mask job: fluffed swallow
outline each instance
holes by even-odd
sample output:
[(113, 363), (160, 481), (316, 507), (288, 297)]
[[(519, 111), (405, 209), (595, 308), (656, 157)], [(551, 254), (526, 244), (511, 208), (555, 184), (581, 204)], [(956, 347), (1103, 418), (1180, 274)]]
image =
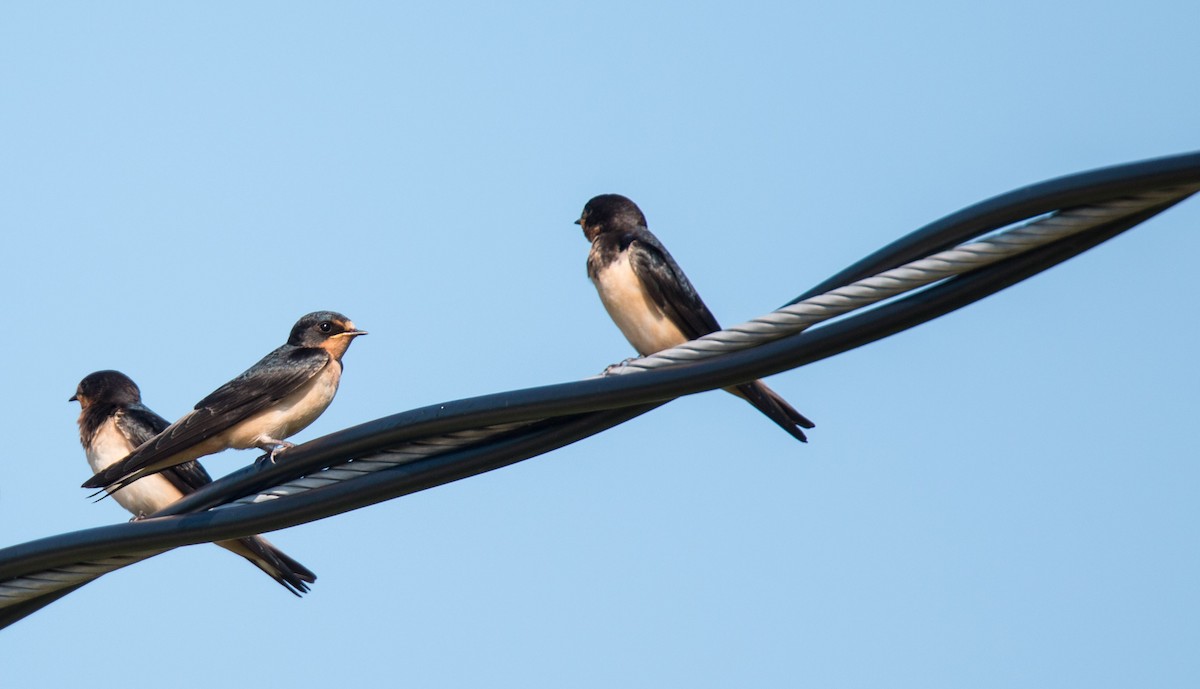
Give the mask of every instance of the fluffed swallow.
[[(611, 318), (640, 355), (647, 356), (721, 329), (720, 325), (662, 243), (649, 230), (645, 216), (634, 202), (619, 194), (604, 194), (588, 200), (577, 223), (592, 244), (587, 261), (587, 272)], [(725, 389), (743, 398), (798, 440), (808, 442), (802, 428), (813, 428), (814, 424), (759, 380)]]
[[(134, 449), (163, 431), (170, 423), (142, 404), (138, 386), (127, 376), (117, 371), (107, 370), (90, 374), (81, 381), (70, 401), (79, 401), (81, 410), (78, 420), (80, 440), (92, 471), (99, 472), (125, 457)], [(210, 476), (197, 461), (187, 461), (137, 481), (113, 497), (119, 504), (138, 518), (154, 513), (211, 482)], [(308, 585), (316, 581), (315, 574), (259, 536), (215, 542), (220, 546), (248, 560), (298, 597), (309, 590)]]
[(294, 446), (284, 439), (306, 428), (329, 406), (337, 390), (342, 370), (341, 358), (354, 338), (367, 333), (356, 329), (349, 319), (337, 312), (321, 311), (305, 315), (292, 328), (288, 341), (247, 370), (197, 403), (193, 410), (134, 449), (126, 458), (100, 470), (82, 486), (86, 488), (106, 488), (110, 494), (143, 477), (203, 456), (231, 448), (244, 449), (254, 447), (270, 452), (272, 461), (279, 450)]

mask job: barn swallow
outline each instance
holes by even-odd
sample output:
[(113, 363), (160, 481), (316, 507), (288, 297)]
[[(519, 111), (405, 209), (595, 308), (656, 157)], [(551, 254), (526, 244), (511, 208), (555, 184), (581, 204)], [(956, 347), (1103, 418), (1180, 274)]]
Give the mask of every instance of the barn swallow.
[(292, 329), (287, 343), (273, 351), (250, 368), (197, 403), (193, 410), (137, 447), (123, 459), (99, 471), (82, 486), (86, 488), (105, 488), (112, 494), (142, 477), (203, 456), (231, 448), (244, 449), (254, 447), (270, 452), (271, 461), (279, 451), (294, 446), (284, 439), (306, 428), (328, 407), (336, 393), (342, 371), (341, 359), (354, 338), (367, 333), (356, 329), (348, 318), (335, 312), (323, 311), (311, 313), (301, 318)]
[[(127, 376), (117, 371), (107, 370), (93, 373), (84, 378), (69, 401), (79, 401), (81, 410), (78, 420), (81, 443), (92, 471), (101, 471), (126, 456), (135, 448), (162, 432), (170, 423), (142, 404), (138, 386)], [(137, 481), (114, 496), (119, 504), (138, 518), (155, 513), (212, 481), (198, 461), (187, 461)], [(315, 574), (259, 536), (216, 542), (216, 544), (248, 560), (298, 597), (309, 590), (308, 584), (315, 582)]]
[[(611, 318), (640, 355), (646, 356), (722, 329), (719, 324), (667, 250), (649, 230), (645, 216), (629, 198), (615, 194), (604, 194), (588, 200), (577, 223), (592, 244), (587, 261), (587, 272)], [(759, 380), (725, 389), (744, 399), (797, 439), (808, 442), (802, 428), (813, 428), (814, 424)]]

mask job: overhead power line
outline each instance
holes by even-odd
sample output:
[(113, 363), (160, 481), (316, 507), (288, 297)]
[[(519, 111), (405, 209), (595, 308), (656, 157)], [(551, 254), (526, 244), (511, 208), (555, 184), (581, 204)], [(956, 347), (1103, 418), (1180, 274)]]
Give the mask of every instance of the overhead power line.
[(817, 361), (910, 328), (978, 300), (1074, 256), (1133, 227), (1200, 191), (1200, 152), (1091, 171), (1025, 187), (966, 208), (906, 236), (826, 280), (775, 312), (660, 353), (613, 366), (603, 375), (582, 381), (499, 393), (412, 410), (349, 428), (292, 448), (275, 464), (258, 462), (210, 484), (148, 519), (64, 534), (0, 549), (0, 627), (9, 625), (101, 575), (181, 545), (248, 536), (316, 520), (509, 465), (601, 432), (680, 396), (744, 382)]

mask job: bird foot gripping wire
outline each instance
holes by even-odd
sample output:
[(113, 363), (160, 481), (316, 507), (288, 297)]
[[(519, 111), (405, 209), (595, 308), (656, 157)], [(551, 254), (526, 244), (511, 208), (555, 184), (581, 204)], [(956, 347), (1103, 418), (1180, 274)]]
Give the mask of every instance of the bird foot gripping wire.
[(286, 451), (295, 447), (295, 444), (284, 440), (278, 440), (258, 448), (267, 452), (255, 460), (254, 465), (259, 468), (275, 465), (277, 462), (277, 456)]
[(631, 363), (639, 359), (639, 357), (629, 357), (620, 362), (607, 366), (600, 374), (602, 377), (622, 374), (625, 369), (631, 365)]

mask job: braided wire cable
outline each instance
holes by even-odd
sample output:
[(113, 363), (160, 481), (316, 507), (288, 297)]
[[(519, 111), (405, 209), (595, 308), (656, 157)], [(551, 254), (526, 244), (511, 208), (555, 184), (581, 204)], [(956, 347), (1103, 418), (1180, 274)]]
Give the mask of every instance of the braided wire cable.
[(954, 276), (978, 269), (1016, 255), (1074, 235), (1118, 217), (1128, 215), (1200, 191), (1200, 186), (1193, 185), (1153, 191), (1094, 205), (1066, 210), (927, 257), (786, 306), (765, 315), (642, 358), (629, 360), (611, 368), (609, 374), (627, 374), (698, 361), (753, 347), (800, 332), (814, 325)]
[[(643, 358), (634, 359), (609, 367), (602, 375), (624, 375), (706, 359), (749, 348), (801, 332), (814, 325), (881, 302), (956, 275), (962, 274), (1085, 231), (1110, 220), (1197, 193), (1200, 184), (1143, 193), (1109, 202), (1063, 211), (980, 239), (781, 308), (763, 316)], [(426, 438), (349, 461), (234, 501), (218, 508), (261, 502), (303, 492), (483, 441), (527, 424), (517, 423), (464, 431)]]
[[(530, 425), (523, 422), (470, 430), (418, 440), (372, 455), (368, 458), (355, 459), (215, 508), (225, 509), (272, 500), (360, 477), (366, 474), (403, 464), (492, 438), (496, 435)], [(55, 591), (87, 583), (103, 575), (166, 551), (154, 550), (137, 554), (121, 555), (98, 560), (81, 562), (0, 582), (0, 608), (31, 600)]]
[[(609, 368), (603, 375), (625, 375), (702, 360), (753, 347), (803, 331), (812, 326), (895, 297), (1063, 239), (1117, 218), (1200, 192), (1200, 184), (1147, 192), (1108, 202), (1066, 210), (912, 262), (782, 308), (766, 315), (640, 359), (630, 360)], [(379, 452), (368, 454), (216, 507), (230, 509), (296, 495), (486, 441), (498, 435), (527, 426), (533, 422), (519, 422), (462, 431), (414, 440)], [(42, 596), (49, 592), (88, 581), (163, 551), (156, 551), (136, 557), (126, 556), (86, 562), (0, 583), (0, 607)]]
[(0, 582), (0, 609), (36, 598), (61, 589), (82, 585), (112, 571), (135, 563), (166, 551), (154, 550), (139, 553), (119, 555), (94, 561), (82, 562), (55, 568)]
[[(825, 333), (842, 332), (841, 323), (825, 323), (859, 309), (871, 315), (881, 303), (903, 294), (957, 293), (964, 274), (1027, 253), (1029, 268), (1002, 269), (988, 290), (996, 291), (1119, 234), (1200, 190), (1200, 154), (1189, 154), (1094, 171), (1030, 186), (986, 201), (927, 226), (841, 272), (804, 295), (815, 295), (764, 316), (646, 358), (612, 366), (602, 377), (656, 370), (656, 381), (669, 371), (683, 372), (689, 383), (658, 384), (656, 394), (594, 395), (587, 402), (553, 403), (567, 396), (540, 393), (541, 404), (513, 404), (508, 393), (477, 398), (477, 405), (448, 404), (455, 412), (442, 417), (443, 404), (433, 414), (405, 413), (335, 433), (295, 448), (297, 461), (282, 462), (261, 472), (262, 477), (282, 476), (247, 492), (234, 486), (262, 483), (253, 473), (225, 477), (160, 514), (182, 515), (219, 506), (226, 515), (261, 514), (259, 508), (278, 503), (268, 517), (234, 517), (213, 528), (185, 517), (178, 527), (160, 519), (99, 529), (94, 541), (82, 544), (91, 534), (67, 534), (42, 541), (71, 540), (80, 545), (67, 549), (37, 542), (0, 550), (0, 619), (2, 628), (102, 574), (181, 545), (223, 539), (302, 523), (509, 464), (561, 446), (632, 418), (678, 395), (719, 387), (687, 365), (725, 355), (717, 369), (751, 350), (759, 362), (775, 357), (763, 346), (825, 322), (804, 337), (826, 342)], [(906, 328), (976, 300), (965, 296), (954, 306), (939, 305), (904, 325), (887, 324), (890, 316), (872, 320), (876, 334), (823, 354), (827, 356)], [(985, 237), (914, 260), (921, 245), (928, 252), (981, 235)], [(114, 544), (116, 533), (133, 534), (126, 526), (134, 526), (138, 538), (123, 537), (125, 555)], [(907, 296), (881, 307), (879, 314), (905, 311), (889, 308), (914, 299)], [(580, 382), (551, 388), (598, 389)], [(775, 371), (804, 364), (792, 359)], [(1036, 219), (1018, 227), (1011, 224), (1029, 216)], [(68, 550), (82, 558), (75, 563), (67, 559)], [(518, 410), (508, 414), (494, 411), (501, 406)], [(407, 481), (410, 486), (402, 491), (390, 487)], [(406, 464), (415, 468), (391, 477)], [(317, 465), (325, 455), (337, 461)], [(964, 283), (986, 285), (992, 278)], [(223, 505), (222, 494), (236, 501)], [(865, 320), (858, 314), (845, 323)], [(472, 459), (491, 454), (488, 462)], [(656, 387), (637, 384), (624, 389)]]
[(223, 509), (241, 505), (258, 503), (283, 497), (357, 478), (367, 474), (405, 464), (490, 439), (497, 435), (527, 426), (530, 422), (520, 422), (463, 431), (416, 440), (399, 446), (340, 464), (214, 508)]

